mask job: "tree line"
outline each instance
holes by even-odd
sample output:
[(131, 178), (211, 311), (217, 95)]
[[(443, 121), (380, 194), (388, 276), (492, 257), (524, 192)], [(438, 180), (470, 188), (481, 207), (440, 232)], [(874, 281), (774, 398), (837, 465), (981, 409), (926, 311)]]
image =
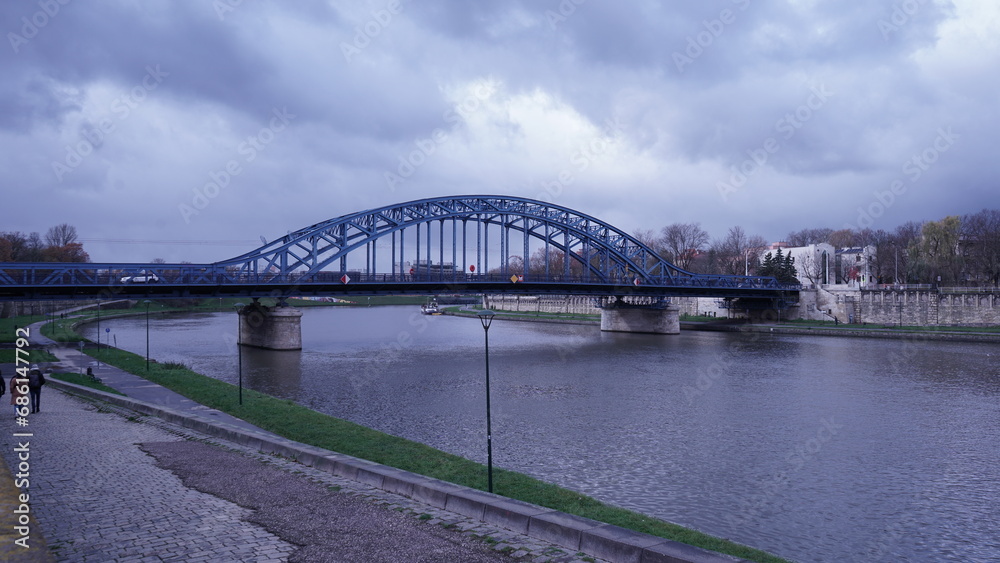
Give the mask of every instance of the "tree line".
[(82, 243), (78, 242), (77, 232), (75, 227), (64, 223), (50, 228), (43, 237), (37, 231), (27, 234), (15, 231), (9, 232), (0, 232), (0, 262), (89, 262), (91, 257), (84, 251)]
[[(979, 212), (962, 216), (949, 216), (937, 221), (907, 222), (893, 230), (810, 228), (789, 233), (785, 241), (791, 248), (823, 243), (829, 244), (836, 249), (873, 247), (874, 252), (868, 255), (868, 270), (874, 282), (883, 283), (1000, 286), (1000, 209), (985, 209)], [(664, 258), (683, 269), (705, 274), (754, 275), (774, 275), (775, 265), (762, 263), (770, 246), (763, 237), (746, 233), (740, 226), (731, 227), (724, 237), (714, 239), (696, 223), (676, 223), (664, 227), (659, 231), (639, 230), (634, 235)]]

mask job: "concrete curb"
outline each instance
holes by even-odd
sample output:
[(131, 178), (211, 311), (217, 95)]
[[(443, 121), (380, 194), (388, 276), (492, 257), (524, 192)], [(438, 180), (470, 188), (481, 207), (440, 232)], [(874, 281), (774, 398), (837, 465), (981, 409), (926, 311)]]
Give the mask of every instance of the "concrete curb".
[(48, 378), (49, 385), (69, 393), (105, 402), (143, 414), (160, 418), (168, 422), (269, 454), (281, 455), (313, 468), (411, 498), (432, 506), (450, 511), (612, 562), (647, 563), (739, 563), (747, 560), (721, 554), (612, 525), (439, 480), (271, 435), (246, 430), (221, 422), (55, 379)]

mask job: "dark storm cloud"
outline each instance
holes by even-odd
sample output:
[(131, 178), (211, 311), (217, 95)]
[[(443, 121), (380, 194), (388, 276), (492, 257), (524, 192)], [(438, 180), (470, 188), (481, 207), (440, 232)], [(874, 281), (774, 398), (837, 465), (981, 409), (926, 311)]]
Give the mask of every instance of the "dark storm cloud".
[[(909, 190), (884, 217), (899, 222), (988, 206), (996, 169), (991, 150), (999, 117), (996, 102), (996, 7), (974, 0), (932, 1), (715, 0), (711, 2), (566, 0), (467, 2), (458, 0), (335, 2), (73, 2), (49, 17), (34, 1), (0, 3), (0, 27), (8, 41), (0, 52), (5, 78), (0, 88), (0, 177), (13, 205), (48, 203), (51, 220), (35, 226), (31, 218), (5, 218), (13, 229), (45, 231), (49, 223), (70, 222), (95, 239), (123, 230), (135, 238), (268, 238), (345, 212), (434, 195), (493, 191), (552, 200), (621, 219), (623, 228), (656, 228), (673, 221), (701, 221), (717, 235), (732, 225), (757, 219), (770, 238), (810, 225), (840, 226), (897, 177), (905, 179)], [(916, 181), (902, 169), (950, 126), (959, 139)], [(191, 204), (231, 160), (242, 170), (187, 223), (177, 207)], [(719, 182), (731, 182), (733, 168), (750, 170), (745, 182), (727, 199), (720, 197)], [(385, 178), (408, 159), (419, 163), (401, 184), (391, 185)], [(275, 110), (295, 115), (281, 131), (267, 131)], [(66, 173), (52, 172), (80, 149), (88, 153)], [(144, 98), (124, 112), (113, 104), (134, 93)], [(252, 154), (240, 150), (263, 132), (268, 141)], [(42, 23), (27, 37), (24, 18)], [(107, 135), (94, 135), (103, 124), (113, 126)], [(163, 79), (149, 83), (150, 68)]]

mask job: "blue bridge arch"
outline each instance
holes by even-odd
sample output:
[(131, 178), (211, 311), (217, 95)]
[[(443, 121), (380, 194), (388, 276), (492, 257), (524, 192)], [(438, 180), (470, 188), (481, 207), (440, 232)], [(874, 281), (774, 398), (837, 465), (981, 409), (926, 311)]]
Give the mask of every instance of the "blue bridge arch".
[(0, 263), (0, 300), (87, 297), (109, 292), (117, 296), (177, 297), (182, 296), (288, 296), (297, 295), (471, 293), (547, 293), (613, 296), (632, 295), (654, 296), (691, 295), (734, 297), (767, 297), (798, 289), (769, 277), (701, 275), (678, 268), (631, 235), (595, 217), (552, 203), (510, 196), (475, 195), (428, 198), (348, 214), (289, 233), (245, 254), (210, 264), (38, 263)]

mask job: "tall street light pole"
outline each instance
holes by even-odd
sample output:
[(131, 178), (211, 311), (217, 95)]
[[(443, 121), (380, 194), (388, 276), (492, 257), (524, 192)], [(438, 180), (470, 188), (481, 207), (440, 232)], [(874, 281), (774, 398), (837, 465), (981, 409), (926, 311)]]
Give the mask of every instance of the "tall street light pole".
[(239, 356), (238, 365), (239, 406), (243, 404), (242, 369), (242, 321), (240, 317), (240, 310), (244, 307), (244, 303), (236, 303), (234, 306), (238, 315), (238, 358)]
[(146, 317), (146, 371), (149, 371), (150, 358), (149, 343), (149, 310), (150, 300), (144, 300)]
[(97, 358), (97, 366), (100, 367), (100, 352), (101, 344), (100, 319), (101, 307), (100, 298), (97, 301), (97, 348), (96, 352)]
[(494, 312), (486, 310), (478, 313), (478, 316), (484, 329), (485, 339), (485, 357), (486, 379), (486, 412), (487, 434), (488, 470), (488, 492), (493, 493), (493, 473), (492, 450), (491, 421), (490, 381), (489, 368), (489, 347), (488, 332), (495, 314)]

